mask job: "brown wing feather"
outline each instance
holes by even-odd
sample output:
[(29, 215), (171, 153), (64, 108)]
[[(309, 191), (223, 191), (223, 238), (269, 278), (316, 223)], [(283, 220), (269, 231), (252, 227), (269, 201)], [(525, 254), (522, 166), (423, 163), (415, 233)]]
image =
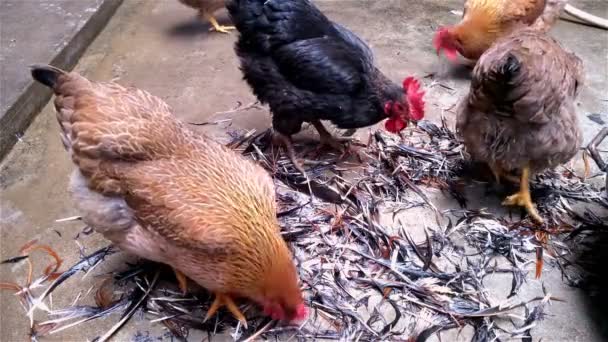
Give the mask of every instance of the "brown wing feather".
[[(183, 125), (175, 120), (168, 105), (159, 98), (139, 89), (123, 87), (114, 83), (83, 83), (77, 75), (63, 83), (59, 83), (57, 90), (61, 95), (56, 98), (55, 104), (58, 111), (58, 119), (71, 127), (69, 134), (75, 156), (127, 161), (144, 160), (169, 155), (178, 152), (182, 146), (190, 144), (189, 137), (183, 130)], [(67, 117), (64, 112), (72, 113)]]
[[(289, 252), (279, 233), (274, 196), (274, 188), (269, 176), (257, 166), (219, 145), (209, 142), (208, 149), (180, 157), (149, 161), (140, 161), (136, 165), (112, 164), (110, 173), (119, 178), (129, 191), (124, 196), (126, 202), (133, 211), (140, 226), (150, 229), (169, 242), (173, 249), (184, 255), (176, 258), (186, 258), (180, 264), (185, 273), (209, 287), (218, 284), (217, 276), (212, 274), (221, 270), (224, 286), (230, 286), (230, 290), (245, 294), (258, 288), (258, 277), (264, 277), (270, 266), (291, 262)], [(214, 267), (221, 269), (211, 272)]]
[(120, 194), (125, 192), (118, 181), (103, 171), (99, 163), (127, 163), (142, 160), (151, 160), (176, 155), (193, 148), (197, 143), (190, 132), (184, 129), (182, 124), (175, 120), (168, 105), (163, 101), (145, 91), (134, 88), (127, 88), (114, 83), (93, 83), (75, 73), (65, 73), (58, 77), (54, 90), (56, 94), (55, 103), (57, 118), (62, 129), (64, 146), (71, 152), (72, 159), (84, 175), (88, 177), (92, 188), (105, 194)]
[[(136, 165), (116, 164), (106, 166), (114, 176), (121, 179), (129, 191), (125, 196), (126, 201), (135, 212), (142, 225), (153, 227), (162, 235), (185, 246), (194, 247), (203, 237), (208, 243), (210, 238), (221, 247), (229, 243), (238, 245), (237, 238), (242, 235), (251, 237), (250, 241), (239, 241), (245, 245), (257, 240), (256, 234), (268, 227), (277, 232), (278, 226), (274, 220), (276, 211), (273, 185), (267, 174), (243, 158), (228, 151), (223, 146), (210, 141), (203, 153), (196, 153), (159, 160), (140, 162)], [(243, 246), (248, 249), (257, 247), (253, 245)], [(221, 237), (221, 241), (215, 240), (214, 236)], [(269, 237), (261, 235), (260, 241)]]
[[(267, 174), (241, 157), (218, 144), (200, 137), (196, 137), (174, 118), (169, 108), (164, 101), (144, 91), (133, 88), (126, 88), (114, 83), (93, 83), (76, 74), (72, 73), (59, 78), (55, 90), (59, 94), (55, 102), (59, 119), (71, 145), (73, 159), (85, 176), (89, 174), (89, 185), (95, 190), (122, 194), (144, 227), (150, 227), (170, 240), (186, 242), (202, 236), (208, 239), (208, 233), (216, 229), (224, 229), (219, 235), (231, 241), (230, 235), (241, 234), (237, 229), (249, 229), (236, 223), (243, 222), (276, 228), (276, 223), (259, 221), (260, 215), (264, 221), (274, 217), (275, 210), (273, 186)], [(239, 213), (252, 213), (252, 217), (238, 217)]]

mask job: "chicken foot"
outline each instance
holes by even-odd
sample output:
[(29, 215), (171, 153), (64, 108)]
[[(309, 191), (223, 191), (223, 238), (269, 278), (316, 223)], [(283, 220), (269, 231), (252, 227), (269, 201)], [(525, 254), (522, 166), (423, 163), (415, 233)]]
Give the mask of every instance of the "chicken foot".
[(207, 20), (212, 26), (212, 28), (210, 28), (210, 31), (215, 31), (223, 33), (229, 33), (230, 30), (233, 30), (237, 28), (234, 26), (228, 26), (220, 25), (217, 21), (213, 14), (206, 11), (201, 11), (200, 16), (201, 14), (201, 17)]
[(519, 192), (513, 195), (509, 196), (504, 200), (502, 204), (506, 206), (520, 206), (524, 207), (532, 219), (541, 225), (544, 221), (538, 213), (531, 199), (529, 188), (530, 167), (526, 166), (522, 171), (520, 182), (520, 188)]
[(187, 293), (187, 278), (183, 273), (178, 270), (174, 268), (173, 269), (176, 276), (177, 282), (178, 280), (178, 285), (183, 295), (186, 295)]
[(247, 330), (247, 322), (245, 316), (241, 312), (238, 307), (234, 302), (228, 295), (219, 293), (215, 293), (215, 299), (208, 311), (204, 319), (206, 321), (217, 312), (218, 309), (224, 306), (229, 310), (236, 319), (240, 321)]
[(304, 159), (299, 160), (296, 156), (292, 141), (290, 136), (274, 131), (273, 136), (273, 143), (282, 145), (286, 150), (288, 156), (295, 168), (308, 180), (308, 175), (304, 169), (303, 165), (318, 165), (322, 163), (317, 161), (312, 160)]
[[(231, 313), (247, 328), (247, 324), (245, 318), (231, 298), (226, 295), (222, 294), (216, 294), (216, 297), (210, 308), (207, 313), (204, 321), (207, 321), (212, 315), (216, 313), (218, 309), (222, 306), (226, 306)], [(179, 287), (184, 295), (187, 293), (187, 279), (185, 275), (180, 271), (174, 268), (173, 269), (175, 274), (178, 281)]]
[(292, 142), (290, 137), (281, 133), (275, 131), (273, 137), (276, 141), (285, 147), (288, 156), (296, 169), (303, 175), (307, 178), (307, 175), (301, 163), (297, 158), (295, 154), (295, 150)]

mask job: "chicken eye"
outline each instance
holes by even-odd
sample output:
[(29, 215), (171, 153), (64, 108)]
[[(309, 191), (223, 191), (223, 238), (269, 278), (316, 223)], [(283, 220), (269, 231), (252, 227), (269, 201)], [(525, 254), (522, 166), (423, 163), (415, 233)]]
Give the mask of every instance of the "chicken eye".
[(402, 104), (398, 103), (397, 102), (394, 106), (393, 111), (394, 109), (394, 111), (399, 113), (404, 111), (404, 106)]
[(391, 112), (393, 108), (393, 104), (391, 102), (387, 102), (384, 107), (384, 110), (385, 114), (389, 115)]

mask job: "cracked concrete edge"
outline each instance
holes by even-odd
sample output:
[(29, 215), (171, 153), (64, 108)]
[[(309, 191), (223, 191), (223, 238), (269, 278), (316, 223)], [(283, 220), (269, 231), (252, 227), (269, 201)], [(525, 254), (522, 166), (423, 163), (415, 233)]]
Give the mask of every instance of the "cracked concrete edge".
[[(18, 140), (20, 135), (28, 128), (30, 124), (47, 103), (51, 97), (52, 91), (46, 87), (32, 81), (22, 93), (0, 118), (0, 161), (7, 155)], [(74, 34), (64, 48), (48, 63), (65, 70), (70, 70), (74, 67), (89, 45), (105, 27), (108, 22), (120, 5), (122, 4), (123, 0), (104, 0), (97, 10), (88, 20), (79, 31)], [(42, 63), (47, 61), (38, 61)]]

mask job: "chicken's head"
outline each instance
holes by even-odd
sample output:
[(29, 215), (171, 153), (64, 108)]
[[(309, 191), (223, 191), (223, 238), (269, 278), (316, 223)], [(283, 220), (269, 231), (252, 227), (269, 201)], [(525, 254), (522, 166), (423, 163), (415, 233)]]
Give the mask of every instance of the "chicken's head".
[(275, 259), (271, 270), (267, 273), (263, 283), (263, 289), (259, 301), (263, 308), (263, 312), (273, 319), (288, 322), (300, 321), (306, 318), (308, 311), (304, 303), (302, 292), (298, 284), (298, 279), (295, 267), (290, 258), (288, 262), (282, 263)]
[(449, 60), (454, 61), (457, 59), (457, 55), (461, 48), (461, 44), (457, 38), (449, 28), (441, 27), (437, 32), (433, 40), (433, 44), (436, 49), (438, 56), (443, 49), (444, 53)]
[(421, 88), (420, 82), (412, 77), (408, 77), (403, 81), (404, 97), (405, 101), (397, 102), (390, 101), (385, 104), (384, 111), (388, 118), (385, 124), (386, 130), (393, 133), (398, 133), (407, 127), (408, 121), (416, 121), (421, 120), (424, 116), (424, 99), (423, 99), (425, 92)]
[(269, 301), (264, 307), (264, 313), (272, 318), (272, 319), (290, 322), (295, 321), (300, 321), (307, 317), (308, 311), (303, 302), (294, 306), (291, 306), (286, 303), (281, 303), (279, 299), (275, 301)]

